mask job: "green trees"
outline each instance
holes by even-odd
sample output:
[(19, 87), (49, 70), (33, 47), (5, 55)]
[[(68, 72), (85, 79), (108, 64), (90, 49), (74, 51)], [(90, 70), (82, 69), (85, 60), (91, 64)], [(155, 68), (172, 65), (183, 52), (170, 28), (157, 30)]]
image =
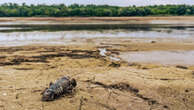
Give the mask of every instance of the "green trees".
[(188, 15), (194, 15), (194, 6), (188, 5), (159, 5), (139, 7), (134, 6), (124, 7), (102, 5), (96, 6), (98, 5), (82, 5), (74, 4), (69, 6), (63, 5), (65, 4), (53, 5), (28, 5), (24, 4), (20, 5), (11, 3), (7, 4), (4, 4), (0, 5), (0, 17), (23, 17), (42, 16), (60, 17), (73, 16), (80, 16), (84, 17), (97, 16), (101, 17), (105, 16), (109, 17), (114, 16), (164, 16), (173, 15), (177, 16)]

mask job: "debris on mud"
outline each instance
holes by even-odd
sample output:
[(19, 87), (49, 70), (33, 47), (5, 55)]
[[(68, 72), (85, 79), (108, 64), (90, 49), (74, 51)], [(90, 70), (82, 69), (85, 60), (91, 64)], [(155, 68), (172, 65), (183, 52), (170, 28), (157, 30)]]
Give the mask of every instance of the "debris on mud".
[(191, 74), (194, 75), (194, 71), (192, 71)]
[(151, 43), (156, 43), (156, 41), (151, 41)]
[(75, 88), (77, 84), (75, 79), (71, 79), (68, 77), (63, 77), (59, 79), (54, 83), (51, 82), (49, 88), (46, 88), (42, 93), (42, 101), (54, 101), (52, 100), (56, 99), (65, 94), (69, 94), (72, 93), (73, 89)]
[(97, 50), (99, 50), (99, 54), (104, 57), (108, 55), (105, 54), (107, 54), (107, 50), (105, 48), (101, 49), (101, 48)]
[(25, 70), (25, 71), (29, 70), (33, 70), (33, 68), (13, 68), (16, 70)]
[(137, 63), (128, 63), (128, 66), (136, 66), (140, 67), (141, 65)]
[(80, 102), (79, 109), (77, 110), (82, 110), (83, 103), (84, 99), (85, 98), (81, 97)]
[(176, 68), (184, 69), (188, 69), (188, 67), (180, 65), (177, 65)]
[(113, 67), (120, 67), (121, 65), (121, 64), (114, 62), (113, 62), (108, 66)]

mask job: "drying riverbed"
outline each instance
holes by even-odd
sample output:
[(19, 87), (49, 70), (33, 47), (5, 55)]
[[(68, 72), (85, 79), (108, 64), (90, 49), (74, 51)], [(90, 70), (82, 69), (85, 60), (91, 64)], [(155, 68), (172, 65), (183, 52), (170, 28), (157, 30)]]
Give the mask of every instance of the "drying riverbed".
[[(29, 31), (21, 33), (15, 32), (1, 32), (0, 43), (1, 44), (0, 51), (0, 110), (52, 110), (56, 109), (77, 110), (194, 110), (194, 69), (193, 58), (194, 42), (191, 31), (181, 34), (188, 37), (177, 37), (171, 33), (172, 37), (165, 31), (160, 31), (157, 37), (142, 36), (143, 34), (139, 37), (135, 37), (136, 34), (131, 34), (131, 30), (125, 29), (125, 31), (119, 29), (113, 30), (104, 30), (103, 32), (98, 30), (93, 31), (89, 30), (79, 30), (77, 34), (75, 30), (69, 31), (66, 30), (62, 32), (38, 31)], [(78, 84), (76, 89), (72, 94), (62, 97), (52, 102), (41, 102), (41, 93), (48, 85), (52, 81), (65, 75), (76, 79)], [(138, 29), (133, 33), (143, 32), (154, 32), (151, 30), (147, 31)], [(166, 37), (159, 37), (162, 33)], [(175, 33), (180, 31), (175, 29)], [(124, 36), (115, 37), (118, 35), (122, 35)], [(72, 37), (64, 36), (68, 35)], [(76, 35), (81, 37), (75, 37)], [(121, 33), (125, 34), (117, 34)]]
[[(194, 66), (175, 65), (167, 66), (151, 64), (135, 63), (128, 61), (111, 59), (111, 57), (119, 59), (120, 52), (137, 52), (143, 50), (143, 51), (162, 50), (169, 50), (167, 43), (161, 44), (163, 43), (144, 43), (145, 46), (140, 46), (144, 44), (132, 40), (120, 39), (103, 39), (103, 41), (104, 42), (98, 45), (93, 43), (91, 38), (88, 43), (81, 43), (76, 45), (60, 46), (34, 46), (4, 47), (0, 48), (1, 55), (0, 58), (0, 80), (1, 84), (0, 91), (0, 106), (2, 110), (9, 110), (13, 109), (18, 110), (25, 110), (44, 109), (49, 110), (66, 108), (67, 110), (78, 109), (87, 110), (91, 109), (96, 110), (126, 110), (130, 109), (137, 110), (166, 110), (182, 110), (184, 109), (193, 110), (194, 89), (193, 85), (194, 79)], [(44, 88), (48, 86), (49, 82), (61, 77), (65, 75), (76, 79), (78, 83), (76, 90), (73, 94), (63, 97), (53, 102), (42, 102), (40, 94)], [(193, 45), (190, 45), (174, 43), (168, 45), (173, 45), (170, 50), (175, 50), (179, 48), (182, 49), (189, 50), (193, 48)], [(103, 50), (106, 49), (105, 53), (103, 53), (99, 50)], [(102, 40), (98, 39), (99, 43)]]

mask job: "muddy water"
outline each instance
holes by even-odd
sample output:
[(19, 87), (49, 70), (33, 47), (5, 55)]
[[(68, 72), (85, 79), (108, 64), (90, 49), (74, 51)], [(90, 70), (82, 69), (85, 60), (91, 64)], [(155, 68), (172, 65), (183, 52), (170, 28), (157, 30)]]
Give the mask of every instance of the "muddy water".
[(131, 52), (123, 53), (119, 56), (123, 59), (129, 62), (134, 63), (144, 63), (149, 64), (149, 63), (153, 64), (154, 62), (154, 64), (171, 65), (187, 65), (189, 66), (194, 65), (194, 51), (148, 51), (144, 52)]
[[(32, 25), (23, 23), (24, 24), (12, 24), (7, 22), (4, 24), (0, 23), (0, 46), (13, 46), (33, 44), (55, 44), (66, 45), (76, 43), (75, 40), (79, 40), (80, 43), (83, 39), (94, 38), (124, 38), (145, 38), (148, 40), (156, 39), (158, 38), (166, 40), (170, 38), (171, 39), (182, 41), (184, 39), (190, 39), (186, 41), (194, 42), (194, 24), (181, 24), (173, 23), (169, 24), (165, 23), (158, 24), (154, 23), (148, 24), (55, 24), (49, 23), (42, 25), (41, 23)], [(122, 58), (130, 62), (151, 63), (158, 63), (166, 65), (182, 64), (187, 65), (194, 65), (194, 61), (191, 59), (194, 59), (194, 51), (182, 52), (158, 51), (151, 52), (145, 52), (125, 53), (121, 55)]]
[(181, 39), (194, 39), (194, 26), (192, 25), (178, 25), (174, 24), (169, 25), (165, 24), (132, 24), (105, 24), (107, 25), (99, 24), (92, 24), (79, 25), (74, 24), (70, 25), (0, 25), (0, 45), (5, 45), (3, 46), (10, 45), (25, 45), (31, 43), (58, 43), (63, 44), (68, 42), (65, 42), (73, 38), (75, 39), (78, 38), (100, 38), (105, 37), (112, 38), (112, 37), (116, 38), (120, 37), (133, 38), (162, 38), (166, 39), (170, 38)]

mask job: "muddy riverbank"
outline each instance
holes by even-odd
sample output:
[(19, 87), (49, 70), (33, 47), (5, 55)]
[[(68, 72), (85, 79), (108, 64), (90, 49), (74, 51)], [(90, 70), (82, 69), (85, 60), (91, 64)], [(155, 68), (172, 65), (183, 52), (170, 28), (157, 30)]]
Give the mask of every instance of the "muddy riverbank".
[[(56, 109), (77, 110), (155, 110), (193, 110), (194, 108), (193, 104), (194, 96), (194, 66), (175, 65), (167, 66), (160, 65), (128, 62), (124, 60), (114, 60), (109, 57), (121, 58), (119, 56), (121, 52), (126, 52), (151, 51), (155, 50), (160, 51), (171, 50), (193, 50), (193, 43), (174, 41), (173, 42), (169, 41), (159, 42), (156, 40), (152, 41), (148, 41), (144, 39), (136, 39), (122, 38), (116, 39), (103, 38), (99, 39), (88, 39), (77, 41), (77, 44), (65, 45), (35, 45), (7, 47), (0, 47), (0, 109), (5, 110), (51, 110)], [(73, 94), (62, 97), (55, 101), (51, 102), (42, 102), (40, 94), (49, 83), (65, 75), (76, 79), (78, 83), (78, 86)], [(106, 51), (102, 54), (101, 50), (106, 49)]]
[[(82, 18), (40, 18), (0, 18), (0, 110), (59, 110), (63, 109), (68, 110), (194, 110), (194, 73), (193, 54), (194, 48), (193, 17), (110, 17), (100, 18), (96, 17)], [(78, 84), (74, 92), (58, 99), (52, 102), (41, 102), (41, 93), (51, 82), (63, 76), (69, 76), (76, 79)], [(92, 27), (94, 30), (89, 29)]]

